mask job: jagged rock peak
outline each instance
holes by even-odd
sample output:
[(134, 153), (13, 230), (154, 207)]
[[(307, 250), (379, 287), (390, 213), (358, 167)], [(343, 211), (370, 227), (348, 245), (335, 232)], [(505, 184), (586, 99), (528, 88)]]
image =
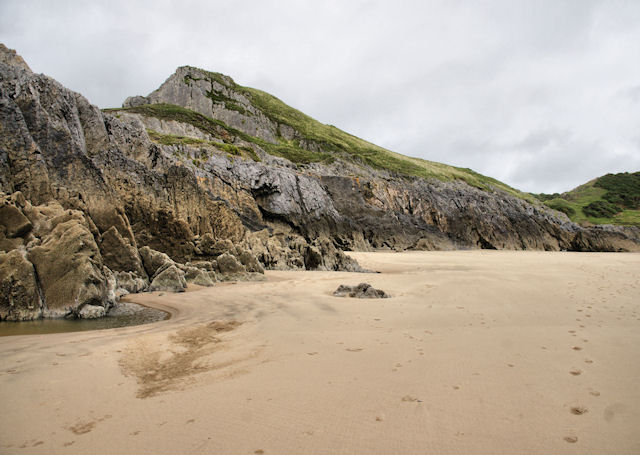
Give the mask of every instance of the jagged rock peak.
[(8, 65), (18, 67), (30, 72), (32, 72), (30, 68), (24, 60), (15, 50), (7, 48), (3, 43), (0, 43), (0, 62)]

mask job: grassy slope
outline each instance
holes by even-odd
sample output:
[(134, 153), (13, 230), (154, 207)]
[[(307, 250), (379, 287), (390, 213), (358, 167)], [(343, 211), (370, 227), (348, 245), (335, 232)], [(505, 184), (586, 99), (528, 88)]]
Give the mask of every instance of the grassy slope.
[(595, 179), (568, 192), (564, 193), (558, 197), (544, 201), (546, 205), (552, 206), (559, 204), (567, 206), (573, 209), (574, 213), (570, 215), (571, 220), (577, 223), (631, 225), (640, 226), (640, 210), (626, 208), (612, 217), (596, 217), (588, 216), (584, 213), (583, 208), (592, 203), (598, 201), (604, 201), (604, 196), (607, 192), (607, 189), (596, 186), (598, 179)]
[(229, 127), (219, 120), (210, 118), (181, 107), (167, 104), (147, 105), (130, 108), (113, 109), (109, 111), (120, 111), (124, 110), (150, 116), (189, 123), (219, 139), (221, 130), (257, 145), (270, 154), (283, 157), (300, 164), (315, 162), (331, 163), (336, 157), (366, 164), (375, 168), (391, 171), (401, 176), (431, 178), (446, 181), (461, 180), (475, 187), (488, 191), (499, 189), (520, 198), (533, 202), (535, 198), (528, 194), (519, 191), (495, 179), (482, 175), (471, 170), (406, 156), (390, 151), (347, 133), (331, 125), (326, 125), (287, 105), (276, 97), (259, 90), (238, 85), (226, 76), (193, 68), (198, 74), (227, 86), (245, 95), (255, 107), (274, 122), (291, 126), (306, 140), (318, 143), (327, 153), (312, 152), (301, 148), (297, 140), (288, 141), (279, 137), (279, 144), (272, 144)]
[(256, 89), (237, 86), (237, 88), (250, 97), (252, 103), (273, 121), (290, 125), (306, 139), (322, 144), (328, 150), (350, 156), (375, 168), (384, 169), (403, 175), (427, 178), (434, 178), (445, 181), (462, 180), (473, 186), (485, 190), (500, 189), (523, 199), (532, 200), (530, 196), (512, 188), (507, 185), (492, 178), (484, 176), (469, 169), (455, 167), (440, 163), (405, 156), (385, 149), (343, 131), (331, 125), (326, 125), (287, 105), (276, 97)]

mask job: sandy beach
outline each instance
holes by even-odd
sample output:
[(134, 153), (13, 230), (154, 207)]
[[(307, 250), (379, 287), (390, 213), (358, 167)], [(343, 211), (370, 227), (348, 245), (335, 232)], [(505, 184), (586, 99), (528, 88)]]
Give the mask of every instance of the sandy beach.
[[(148, 293), (129, 296), (130, 301), (171, 311), (172, 319), (143, 326), (87, 332), (0, 337), (0, 454), (104, 453), (205, 454), (359, 453), (458, 454), (640, 453), (640, 254), (460, 251), (456, 252), (350, 253), (365, 267), (381, 273), (355, 274), (340, 272), (267, 272), (265, 282), (222, 284), (178, 294)], [(353, 285), (365, 281), (393, 296), (389, 299), (368, 300), (333, 297), (332, 292), (341, 284)]]

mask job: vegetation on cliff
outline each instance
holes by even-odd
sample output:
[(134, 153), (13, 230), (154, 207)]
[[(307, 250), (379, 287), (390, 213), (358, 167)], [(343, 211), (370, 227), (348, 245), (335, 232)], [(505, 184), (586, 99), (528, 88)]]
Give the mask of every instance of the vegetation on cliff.
[(552, 208), (566, 213), (572, 221), (579, 223), (629, 225), (640, 226), (640, 172), (609, 174), (593, 180), (566, 193), (542, 194), (534, 195), (539, 199)]

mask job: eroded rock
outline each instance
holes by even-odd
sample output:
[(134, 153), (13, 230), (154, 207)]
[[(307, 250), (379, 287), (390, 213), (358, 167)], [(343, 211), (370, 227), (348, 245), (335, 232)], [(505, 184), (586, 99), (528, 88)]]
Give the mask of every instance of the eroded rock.
[(156, 275), (151, 283), (149, 287), (149, 291), (185, 292), (187, 284), (182, 271), (178, 269), (175, 265), (171, 265)]
[(6, 253), (0, 253), (0, 320), (19, 321), (36, 319), (42, 317), (42, 303), (37, 284), (33, 265), (25, 257), (23, 252), (16, 250)]
[(192, 283), (201, 286), (205, 286), (209, 287), (214, 285), (216, 281), (214, 272), (195, 267), (187, 267), (187, 269), (184, 276), (187, 283)]
[(334, 291), (333, 295), (339, 297), (366, 298), (388, 298), (391, 297), (382, 290), (377, 289), (373, 288), (370, 284), (366, 283), (361, 283), (356, 286), (341, 285)]
[(130, 244), (129, 239), (124, 239), (116, 228), (113, 226), (101, 235), (100, 249), (105, 265), (115, 272), (132, 272), (141, 277), (145, 277), (146, 273), (142, 264), (142, 260), (136, 247)]
[(107, 304), (107, 291), (105, 277), (102, 270), (103, 265), (98, 247), (81, 212), (69, 211), (52, 219), (50, 224), (54, 228), (42, 239), (42, 243), (29, 251), (27, 257), (34, 266), (43, 292), (45, 307), (43, 313), (45, 317), (57, 317), (78, 313), (86, 305), (103, 306)]
[(224, 275), (228, 275), (241, 274), (246, 272), (246, 269), (235, 257), (228, 253), (224, 253), (216, 258), (217, 271)]
[(16, 207), (7, 203), (0, 205), (0, 226), (4, 227), (6, 237), (11, 238), (26, 236), (25, 235), (30, 232), (33, 226), (26, 216)]
[(145, 269), (148, 276), (152, 279), (155, 277), (158, 272), (175, 265), (175, 262), (166, 254), (152, 249), (147, 246), (138, 249)]

